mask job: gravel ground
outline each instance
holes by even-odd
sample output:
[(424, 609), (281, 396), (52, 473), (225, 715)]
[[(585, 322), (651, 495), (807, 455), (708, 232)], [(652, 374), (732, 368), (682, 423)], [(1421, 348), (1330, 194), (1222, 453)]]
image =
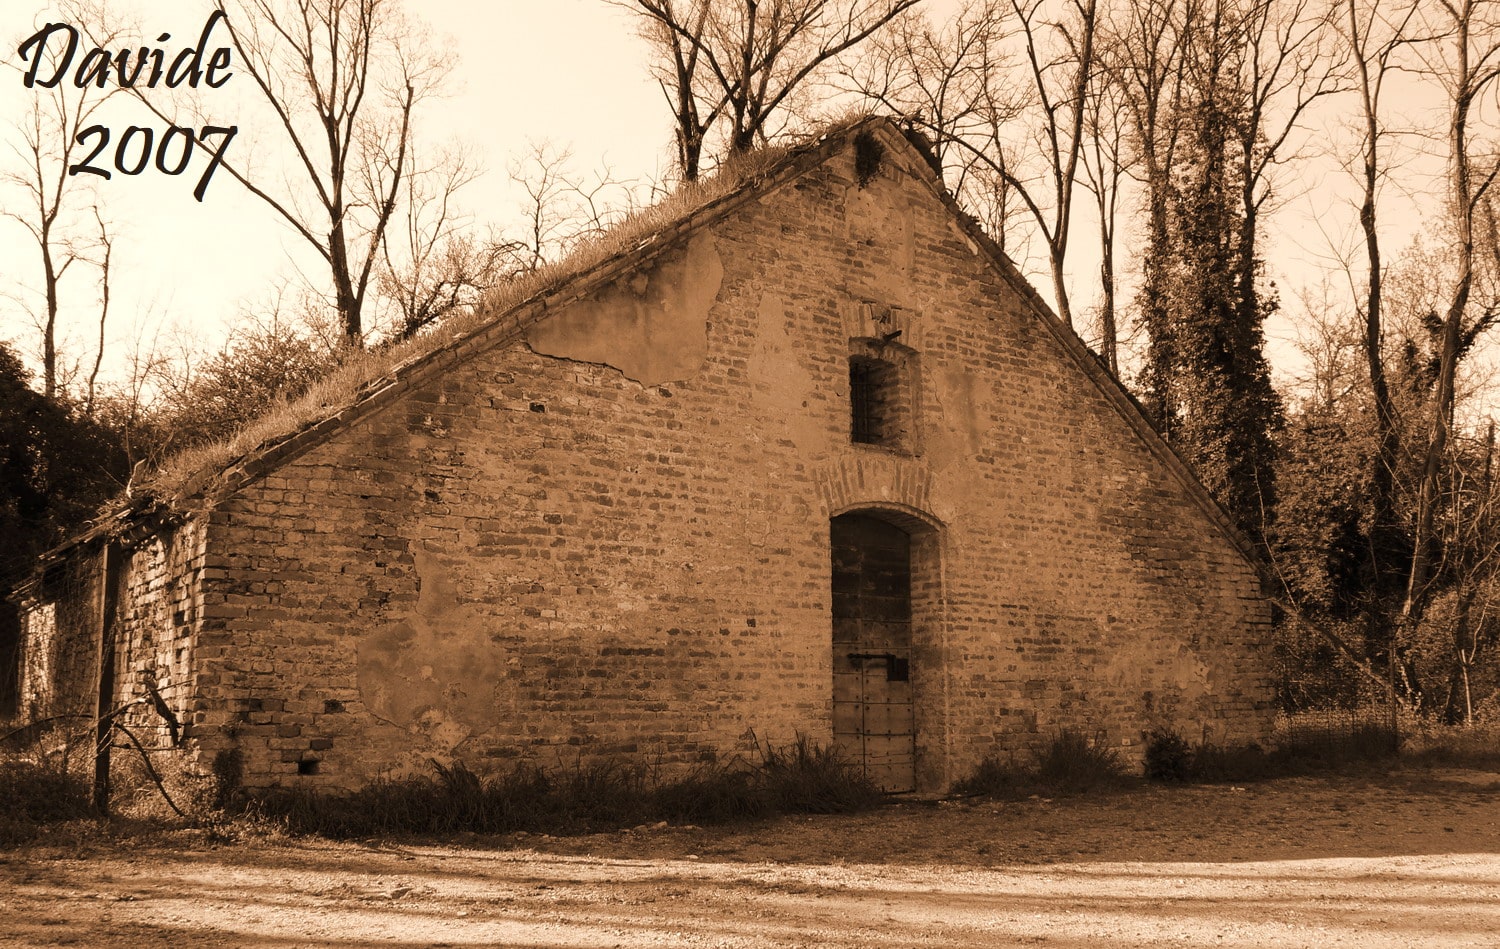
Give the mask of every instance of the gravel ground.
[(0, 855), (0, 943), (6, 946), (337, 947), (376, 946), (634, 947), (657, 946), (758, 947), (1149, 946), (1500, 947), (1500, 772), (1410, 770), (1350, 777), (1287, 779), (1238, 787), (1143, 788), (1100, 796), (1019, 802), (905, 802), (853, 817), (788, 818), (733, 829), (660, 826), (578, 837), (512, 836), (432, 841), (338, 843), (259, 836), (216, 845), (201, 831), (144, 832), (113, 838), (73, 830)]

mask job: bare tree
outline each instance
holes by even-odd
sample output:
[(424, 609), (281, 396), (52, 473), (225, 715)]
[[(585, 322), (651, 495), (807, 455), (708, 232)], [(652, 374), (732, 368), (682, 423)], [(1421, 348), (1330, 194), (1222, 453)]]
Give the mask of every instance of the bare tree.
[(1297, 307), (1289, 313), (1295, 334), (1294, 345), (1305, 367), (1294, 376), (1287, 387), (1288, 404), (1296, 406), (1296, 415), (1326, 417), (1335, 414), (1362, 385), (1360, 341), (1350, 322), (1342, 288), (1330, 277), (1316, 284), (1303, 287), (1297, 294)]
[(100, 249), (98, 264), (100, 271), (100, 299), (98, 324), (99, 330), (94, 363), (88, 377), (84, 407), (85, 415), (94, 415), (98, 382), (103, 361), (106, 342), (106, 329), (110, 306), (111, 272), (113, 249), (113, 239), (109, 233), (97, 204), (93, 209), (95, 221), (98, 229), (98, 245)]
[(695, 180), (701, 173), (709, 136), (720, 125), (724, 156), (751, 150), (773, 131), (772, 121), (816, 71), (866, 40), (919, 0), (610, 0), (643, 18), (643, 34), (658, 55), (655, 73), (672, 108), (680, 169), (684, 180)]
[(345, 338), (351, 346), (363, 342), (365, 296), (405, 178), (411, 171), (413, 113), (443, 77), (445, 69), (424, 51), (392, 0), (240, 0), (238, 15), (227, 21), (240, 68), (250, 77), (277, 118), (298, 167), (296, 190), (275, 187), (267, 178), (252, 179), (231, 165), (226, 166), (248, 189), (269, 204), (327, 263)]
[(1112, 373), (1119, 375), (1120, 322), (1117, 303), (1118, 280), (1115, 251), (1124, 181), (1130, 171), (1130, 157), (1126, 149), (1127, 122), (1119, 84), (1101, 75), (1088, 91), (1093, 101), (1085, 106), (1084, 146), (1081, 155), (1084, 186), (1094, 198), (1094, 209), (1098, 220), (1100, 296), (1096, 318), (1100, 353)]
[[(275, 133), (261, 147), (277, 156), (268, 160), (260, 153), (256, 167), (222, 149), (218, 166), (266, 204), (324, 262), (345, 345), (362, 346), (366, 329), (365, 307), (381, 261), (381, 248), (413, 164), (415, 120), (421, 105), (436, 94), (448, 68), (403, 16), (397, 0), (215, 0), (214, 8), (230, 38), (237, 74), (248, 77)], [(181, 103), (159, 99), (155, 90), (135, 88), (136, 96), (161, 119), (177, 124), (172, 114)]]
[(512, 160), (508, 167), (509, 178), (522, 192), (520, 223), (515, 230), (520, 233), (506, 242), (504, 248), (508, 269), (513, 273), (532, 273), (549, 259), (560, 255), (564, 244), (580, 229), (565, 201), (574, 188), (569, 169), (571, 151), (546, 142), (532, 142), (525, 154)]
[(103, 388), (96, 400), (94, 416), (116, 434), (127, 460), (126, 470), (130, 470), (144, 459), (159, 461), (164, 448), (152, 425), (155, 406), (178, 372), (173, 356), (186, 369), (190, 348), (180, 339), (163, 341), (163, 327), (158, 323), (154, 326), (139, 325), (131, 332), (123, 334), (123, 341), (114, 354), (120, 368), (117, 382)]
[[(1183, 48), (1189, 36), (1192, 13), (1188, 0), (1154, 0), (1109, 8), (1101, 19), (1100, 53), (1102, 66), (1113, 87), (1119, 90), (1119, 103), (1128, 122), (1129, 168), (1143, 190), (1145, 247), (1163, 246), (1168, 240), (1171, 177), (1182, 132), (1185, 58)], [(1170, 419), (1177, 409), (1165, 395), (1171, 391), (1159, 368), (1176, 360), (1176, 347), (1165, 312), (1168, 278), (1162, 257), (1148, 252), (1142, 262), (1142, 279), (1136, 315), (1142, 326), (1152, 328), (1147, 343), (1149, 353), (1142, 380), (1151, 413), (1159, 419)]]
[[(705, 87), (707, 69), (699, 72), (703, 59), (701, 48), (691, 37), (704, 35), (711, 4), (706, 0), (656, 0), (640, 11), (647, 15), (642, 28), (643, 34), (655, 49), (659, 58), (651, 68), (671, 108), (678, 165), (684, 180), (696, 180), (700, 175), (703, 149), (709, 132), (722, 112), (722, 101), (702, 102), (711, 96)], [(671, 24), (681, 24), (685, 29), (678, 30)]]
[(407, 339), (455, 311), (472, 306), (495, 279), (501, 251), (497, 244), (474, 239), (467, 219), (456, 206), (458, 193), (479, 174), (471, 157), (459, 150), (440, 155), (432, 166), (413, 171), (403, 178), (401, 209), (381, 245), (382, 262), (378, 276), (378, 291), (395, 309), (398, 324), (394, 331), (396, 338)]
[[(939, 161), (956, 166), (952, 175), (954, 191), (978, 199), (979, 210), (988, 212), (1003, 243), (1008, 206), (1012, 200), (1020, 204), (1044, 244), (1058, 315), (1071, 325), (1074, 316), (1067, 284), (1066, 262), (1089, 109), (1097, 100), (1089, 94), (1094, 80), (1098, 0), (1071, 0), (1059, 5), (1036, 0), (981, 0), (965, 4), (938, 30), (919, 16), (905, 16), (875, 42), (856, 68), (844, 71), (858, 91), (891, 109), (908, 115), (933, 140)], [(1028, 79), (1019, 83), (1015, 74), (1023, 69)]]
[(1276, 191), (1273, 176), (1278, 167), (1301, 156), (1294, 136), (1301, 131), (1309, 109), (1320, 99), (1343, 91), (1346, 58), (1337, 47), (1330, 18), (1309, 0), (1219, 0), (1234, 8), (1235, 22), (1229, 41), (1237, 34), (1240, 48), (1235, 63), (1241, 75), (1244, 97), (1241, 120), (1234, 124), (1241, 210), (1237, 282), (1240, 286), (1238, 323), (1242, 327), (1259, 326), (1257, 311), (1264, 303), (1256, 289), (1259, 281), (1261, 216), (1271, 207)]
[(1426, 25), (1436, 39), (1427, 56), (1429, 73), (1443, 88), (1448, 109), (1446, 132), (1448, 157), (1447, 202), (1452, 231), (1448, 256), (1454, 269), (1444, 311), (1438, 319), (1436, 372), (1427, 420), (1428, 429), (1420, 447), (1422, 461), (1417, 490), (1412, 559), (1400, 619), (1400, 629), (1410, 632), (1420, 621), (1429, 594), (1437, 512), (1441, 499), (1440, 487), (1453, 429), (1458, 363), (1476, 339), (1500, 317), (1500, 300), (1472, 301), (1478, 277), (1477, 231), (1481, 228), (1500, 166), (1490, 147), (1481, 148), (1471, 127), (1482, 98), (1492, 93), (1500, 76), (1500, 5), (1487, 0), (1440, 0), (1427, 11), (1431, 19)]
[(527, 151), (509, 162), (508, 176), (521, 193), (519, 225), (505, 231), (499, 245), (502, 275), (512, 276), (534, 272), (544, 264), (561, 258), (578, 242), (601, 234), (637, 204), (635, 183), (617, 178), (607, 165), (586, 176), (573, 170), (571, 150), (544, 141), (530, 143)]
[[(1485, 138), (1481, 106), (1500, 86), (1500, 6), (1487, 3), (1417, 3), (1340, 4), (1338, 25), (1353, 66), (1358, 146), (1350, 160), (1359, 191), (1361, 269), (1347, 264), (1358, 320), (1358, 338), (1369, 385), (1356, 396), (1361, 426), (1369, 429), (1369, 446), (1362, 459), (1367, 505), (1360, 568), (1364, 578), (1359, 610), (1370, 655), (1386, 654), (1389, 671), (1408, 701), (1421, 705), (1428, 697), (1424, 677), (1435, 673), (1424, 658), (1441, 628), (1452, 665), (1441, 672), (1450, 682), (1449, 714), (1455, 716), (1468, 658), (1476, 655), (1475, 631), (1486, 611), (1473, 609), (1491, 591), (1493, 519), (1489, 510), (1491, 449), (1462, 449), (1458, 410), (1468, 398), (1463, 373), (1477, 345), (1500, 316), (1500, 246), (1494, 226), (1495, 143)], [(1447, 113), (1440, 138), (1448, 169), (1432, 237), (1418, 242), (1392, 262), (1383, 251), (1379, 213), (1399, 135), (1420, 140), (1419, 130), (1393, 127), (1384, 101), (1389, 79), (1400, 71), (1415, 76), (1442, 100)]]
[(1363, 293), (1356, 292), (1356, 310), (1360, 316), (1360, 341), (1373, 409), (1374, 449), (1369, 462), (1370, 527), (1368, 543), (1362, 548), (1369, 583), (1364, 614), (1366, 641), (1386, 648), (1394, 672), (1395, 648), (1392, 619), (1405, 549), (1404, 530), (1398, 522), (1396, 472), (1402, 448), (1402, 432), (1385, 367), (1385, 275), (1378, 215), (1379, 192), (1387, 173), (1386, 154), (1390, 135), (1382, 108), (1387, 81), (1402, 65), (1397, 55), (1414, 41), (1411, 31), (1417, 5), (1347, 0), (1333, 18), (1352, 68), (1352, 91), (1358, 101), (1359, 142), (1357, 176), (1361, 188), (1358, 214), (1366, 266)]
[[(0, 180), (11, 185), (24, 196), (23, 200), (0, 209), (0, 215), (14, 220), (27, 231), (38, 253), (41, 272), (42, 307), (38, 317), (41, 331), (44, 397), (54, 399), (60, 390), (58, 340), (63, 278), (75, 263), (91, 261), (98, 248), (86, 234), (82, 220), (98, 203), (86, 179), (69, 173), (80, 156), (79, 132), (91, 125), (99, 109), (116, 90), (58, 82), (50, 88), (33, 86), (28, 111), (20, 127), (20, 141), (12, 147), (18, 162), (0, 174)], [(48, 61), (40, 73), (56, 72), (58, 51), (55, 44), (29, 43), (20, 45), (21, 58), (35, 66), (37, 57)], [(101, 221), (99, 228), (107, 249), (107, 233)]]
[(873, 39), (868, 49), (841, 70), (850, 88), (890, 111), (902, 115), (926, 138), (951, 190), (983, 224), (1002, 249), (1012, 253), (1013, 221), (1025, 213), (1008, 178), (999, 172), (1004, 162), (982, 160), (1005, 136), (1024, 106), (1010, 79), (1015, 64), (1008, 43), (1012, 30), (1008, 0), (980, 0), (962, 4), (950, 18), (935, 27), (919, 8), (907, 11)]
[(1073, 205), (1089, 105), (1099, 101), (1089, 95), (1095, 69), (1095, 45), (1098, 16), (1098, 0), (1068, 0), (1057, 18), (1042, 16), (1042, 0), (1011, 0), (1011, 7), (1023, 37), (1033, 108), (1026, 115), (1035, 115), (1037, 131), (1027, 150), (1043, 156), (1042, 169), (1029, 180), (1017, 172), (1022, 165), (1000, 153), (996, 170), (1004, 176), (1028, 208), (1045, 243), (1059, 317), (1070, 326), (1074, 320), (1067, 286), (1066, 257), (1071, 229)]
[(566, 255), (578, 242), (603, 233), (639, 203), (637, 182), (616, 178), (608, 165), (584, 175), (573, 169), (571, 152), (545, 141), (530, 143), (526, 151), (509, 161), (506, 173), (520, 196), (515, 224), (484, 237), (476, 236), (454, 202), (458, 192), (475, 174), (471, 160), (461, 155), (443, 156), (432, 169), (408, 177), (401, 211), (384, 244), (379, 287), (383, 300), (393, 305), (396, 321), (393, 336), (406, 340), (453, 313), (468, 310), (479, 303), (486, 289), (534, 271)]
[(1012, 64), (1003, 48), (1009, 29), (1006, 0), (979, 0), (963, 4), (945, 23), (935, 26), (919, 8), (908, 10), (892, 21), (890, 28), (873, 37), (866, 52), (843, 65), (840, 72), (849, 88), (894, 113), (907, 116), (928, 136), (936, 160), (951, 176), (950, 185), (955, 193), (963, 192), (972, 163), (965, 160), (963, 142), (984, 138), (994, 123), (997, 103), (1007, 102), (1000, 123), (1010, 122), (1020, 107), (1005, 98), (1005, 89)]

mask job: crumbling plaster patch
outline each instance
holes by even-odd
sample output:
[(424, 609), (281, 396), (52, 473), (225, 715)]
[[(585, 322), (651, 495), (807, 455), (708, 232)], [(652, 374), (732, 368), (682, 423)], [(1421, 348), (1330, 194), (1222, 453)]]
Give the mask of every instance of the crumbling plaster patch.
[(972, 459), (981, 452), (991, 437), (989, 420), (981, 414), (981, 406), (991, 405), (994, 395), (994, 385), (981, 374), (962, 366), (949, 363), (940, 365), (928, 372), (933, 400), (930, 415), (932, 420), (929, 444), (940, 468), (959, 468), (971, 464)]
[(790, 333), (793, 316), (781, 294), (770, 288), (761, 294), (757, 314), (757, 329), (746, 372), (753, 381), (752, 404), (756, 418), (767, 426), (763, 437), (786, 438), (797, 448), (804, 450), (818, 443), (827, 435), (816, 412), (808, 410), (811, 403), (820, 398), (818, 387)]
[(488, 634), (484, 616), (461, 600), (456, 583), (437, 559), (419, 549), (415, 553), (415, 565), (421, 583), (416, 609), (404, 619), (382, 626), (360, 639), (358, 650), (358, 680), (362, 699), (375, 715), (397, 726), (426, 734), (435, 745), (450, 751), (472, 735), (492, 727), (498, 708), (495, 692), (507, 680), (504, 651)]
[(646, 386), (689, 379), (700, 373), (707, 356), (708, 314), (719, 292), (724, 272), (711, 230), (702, 229), (690, 239), (684, 251), (668, 254), (651, 269), (610, 285), (591, 298), (574, 303), (530, 328), (526, 341), (533, 351), (549, 356), (608, 365)]

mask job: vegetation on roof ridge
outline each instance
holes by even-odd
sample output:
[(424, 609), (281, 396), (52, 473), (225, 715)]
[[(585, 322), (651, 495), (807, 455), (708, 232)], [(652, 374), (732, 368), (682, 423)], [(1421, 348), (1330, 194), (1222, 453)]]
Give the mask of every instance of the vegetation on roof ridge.
[(293, 436), (354, 404), (371, 384), (485, 328), (504, 315), (587, 272), (633, 250), (659, 232), (747, 186), (780, 165), (783, 160), (872, 117), (861, 111), (830, 123), (795, 144), (766, 147), (726, 160), (712, 176), (684, 184), (658, 202), (634, 213), (604, 233), (581, 242), (564, 257), (491, 289), (473, 312), (448, 319), (427, 332), (401, 343), (347, 353), (339, 367), (294, 399), (285, 401), (224, 439), (186, 449), (167, 458), (137, 486), (161, 498), (181, 494), (203, 476), (222, 472), (238, 459)]

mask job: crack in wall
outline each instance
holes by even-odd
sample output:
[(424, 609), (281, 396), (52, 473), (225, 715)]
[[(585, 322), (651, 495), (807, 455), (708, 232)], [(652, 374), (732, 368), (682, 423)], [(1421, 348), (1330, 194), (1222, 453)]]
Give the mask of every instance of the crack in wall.
[(526, 343), (533, 351), (543, 355), (611, 366), (642, 385), (649, 386), (692, 378), (700, 373), (707, 357), (708, 314), (718, 295), (725, 271), (712, 232), (705, 230), (695, 233), (683, 250), (665, 256), (654, 268), (602, 290), (591, 299), (582, 300), (534, 325), (527, 332)]

